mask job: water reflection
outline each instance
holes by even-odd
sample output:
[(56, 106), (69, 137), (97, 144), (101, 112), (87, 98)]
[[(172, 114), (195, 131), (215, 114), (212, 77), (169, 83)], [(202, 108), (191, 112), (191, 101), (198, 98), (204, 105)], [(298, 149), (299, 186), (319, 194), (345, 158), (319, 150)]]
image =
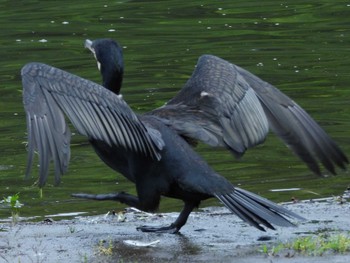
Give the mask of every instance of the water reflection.
[[(99, 193), (125, 190), (134, 193), (134, 188), (125, 179), (104, 166), (81, 136), (74, 136), (72, 148), (72, 159), (69, 171), (60, 187), (53, 187), (52, 182), (44, 188), (44, 198), (40, 199), (37, 187), (33, 185), (38, 170), (33, 170), (33, 178), (23, 182), (26, 158), (25, 144), (26, 136), (25, 118), (21, 101), (20, 68), (29, 61), (39, 61), (59, 67), (100, 83), (100, 77), (92, 57), (83, 47), (84, 38), (114, 37), (124, 45), (126, 72), (123, 93), (124, 97), (135, 111), (144, 112), (161, 105), (175, 94), (191, 74), (197, 59), (202, 54), (209, 53), (217, 55), (244, 67), (277, 86), (292, 97), (314, 117), (338, 142), (346, 153), (350, 152), (348, 135), (350, 114), (348, 85), (349, 81), (347, 54), (349, 40), (348, 17), (349, 7), (343, 2), (315, 1), (297, 1), (279, 4), (274, 1), (236, 1), (232, 2), (192, 1), (158, 1), (150, 3), (142, 1), (94, 2), (76, 1), (44, 2), (26, 1), (19, 5), (12, 1), (3, 1), (0, 17), (2, 28), (0, 71), (1, 77), (0, 102), (0, 150), (0, 192), (3, 197), (19, 192), (24, 206), (21, 212), (25, 216), (86, 211), (93, 213), (102, 213), (112, 208), (121, 209), (121, 205), (109, 202), (103, 204), (71, 199), (69, 193), (82, 191)], [(313, 175), (272, 135), (264, 145), (248, 152), (242, 160), (234, 160), (230, 154), (222, 150), (215, 151), (206, 146), (199, 146), (198, 151), (218, 172), (241, 186), (277, 201), (285, 201), (291, 198), (291, 192), (271, 192), (270, 189), (299, 188), (306, 190), (292, 192), (300, 198), (313, 198), (312, 192), (325, 196), (341, 193), (350, 182), (343, 172), (338, 177), (320, 178)], [(165, 199), (162, 203), (161, 211), (178, 209), (182, 204)], [(0, 218), (9, 216), (8, 209), (0, 207)]]

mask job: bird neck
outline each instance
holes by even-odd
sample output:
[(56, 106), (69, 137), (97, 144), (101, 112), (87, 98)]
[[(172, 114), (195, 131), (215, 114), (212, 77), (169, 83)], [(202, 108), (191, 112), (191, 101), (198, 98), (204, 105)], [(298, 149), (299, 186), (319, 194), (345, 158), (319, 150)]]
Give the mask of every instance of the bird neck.
[(122, 84), (123, 78), (123, 74), (122, 72), (120, 73), (119, 71), (119, 74), (114, 74), (108, 78), (103, 78), (103, 86), (116, 94), (119, 94)]

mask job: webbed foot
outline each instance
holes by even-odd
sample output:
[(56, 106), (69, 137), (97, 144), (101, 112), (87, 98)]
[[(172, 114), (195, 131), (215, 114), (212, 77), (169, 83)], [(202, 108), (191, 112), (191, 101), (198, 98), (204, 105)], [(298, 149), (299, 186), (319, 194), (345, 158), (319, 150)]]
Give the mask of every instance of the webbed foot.
[(137, 230), (139, 230), (143, 232), (163, 233), (174, 234), (179, 233), (179, 228), (174, 225), (175, 224), (171, 224), (167, 226), (143, 226), (137, 227)]

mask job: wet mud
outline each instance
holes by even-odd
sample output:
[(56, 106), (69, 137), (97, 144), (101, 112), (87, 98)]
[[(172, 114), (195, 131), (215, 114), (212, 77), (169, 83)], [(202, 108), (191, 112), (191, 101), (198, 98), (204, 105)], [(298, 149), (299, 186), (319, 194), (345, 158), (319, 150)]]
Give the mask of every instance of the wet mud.
[(279, 262), (350, 262), (350, 254), (342, 254), (328, 253), (316, 256), (299, 254), (292, 251), (284, 251), (274, 255), (264, 252), (264, 248), (287, 242), (302, 236), (311, 236), (323, 233), (335, 234), (340, 233), (350, 234), (350, 203), (341, 202), (337, 199), (330, 198), (325, 200), (283, 204), (287, 208), (305, 217), (307, 221), (299, 223), (295, 228), (279, 228), (275, 231), (271, 230), (262, 232), (248, 225), (224, 208), (218, 207), (205, 208), (192, 213), (187, 223), (181, 230), (180, 234), (167, 234), (145, 233), (136, 230), (136, 226), (147, 225), (165, 225), (174, 221), (179, 213), (150, 214), (130, 209), (125, 212), (114, 215), (88, 216), (80, 216), (70, 220), (53, 221), (49, 219), (42, 222), (19, 222), (14, 225), (8, 222), (0, 223), (0, 262), (131, 262)]

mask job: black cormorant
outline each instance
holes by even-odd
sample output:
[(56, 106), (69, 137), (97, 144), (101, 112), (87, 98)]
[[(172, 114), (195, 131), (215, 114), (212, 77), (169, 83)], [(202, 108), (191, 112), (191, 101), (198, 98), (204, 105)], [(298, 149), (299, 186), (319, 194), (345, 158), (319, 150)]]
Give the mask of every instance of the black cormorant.
[(137, 115), (129, 107), (120, 94), (123, 76), (123, 63), (122, 48), (112, 39), (100, 39), (93, 41), (88, 40), (84, 43), (94, 54), (103, 79), (103, 87), (97, 84), (64, 71), (41, 63), (29, 63), (22, 68), (23, 98), (27, 121), (29, 155), (26, 176), (30, 173), (35, 150), (39, 153), (39, 187), (45, 184), (48, 175), (49, 162), (53, 160), (55, 168), (56, 183), (60, 182), (60, 176), (67, 171), (70, 154), (70, 132), (65, 120), (66, 115), (80, 134), (87, 136), (99, 157), (109, 166), (122, 174), (136, 185), (137, 197), (124, 192), (97, 195), (74, 194), (78, 197), (100, 200), (115, 200), (145, 211), (155, 211), (158, 207), (161, 195), (183, 200), (184, 207), (176, 221), (170, 225), (157, 227), (147, 226), (138, 227), (141, 231), (177, 233), (186, 222), (191, 211), (207, 198), (216, 197), (229, 209), (242, 219), (260, 230), (267, 228), (275, 229), (273, 225), (284, 226), (293, 226), (288, 218), (303, 219), (298, 215), (264, 198), (235, 186), (211, 169), (205, 161), (192, 149), (191, 144), (198, 140), (210, 145), (224, 147), (239, 157), (249, 148), (262, 143), (270, 129), (279, 136), (314, 173), (321, 174), (319, 163), (322, 163), (327, 170), (334, 174), (336, 165), (344, 169), (349, 160), (336, 144), (304, 110), (278, 89), (247, 71), (218, 57), (210, 55), (201, 56), (191, 77), (177, 95), (163, 106), (143, 115)]

